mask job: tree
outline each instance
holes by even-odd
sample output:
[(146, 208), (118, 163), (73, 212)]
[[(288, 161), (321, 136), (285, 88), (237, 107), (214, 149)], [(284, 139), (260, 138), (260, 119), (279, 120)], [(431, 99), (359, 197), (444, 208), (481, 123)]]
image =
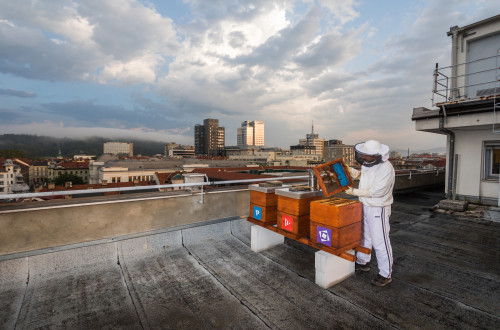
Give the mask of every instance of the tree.
[(1, 150), (0, 151), (0, 158), (7, 158), (11, 159), (16, 158), (26, 158), (24, 151), (15, 149), (3, 149)]
[(71, 183), (75, 185), (78, 184), (82, 184), (84, 183), (82, 178), (78, 176), (73, 174), (64, 173), (54, 178), (54, 183), (57, 185), (63, 185), (67, 182), (73, 182)]

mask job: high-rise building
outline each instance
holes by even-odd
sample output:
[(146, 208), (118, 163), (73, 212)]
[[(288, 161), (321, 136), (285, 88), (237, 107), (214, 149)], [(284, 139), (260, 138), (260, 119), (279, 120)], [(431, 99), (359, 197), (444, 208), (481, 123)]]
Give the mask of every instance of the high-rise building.
[(312, 130), (310, 134), (306, 134), (306, 139), (299, 139), (299, 144), (300, 146), (304, 146), (315, 147), (316, 151), (315, 154), (317, 154), (321, 155), (322, 160), (324, 157), (324, 149), (325, 139), (320, 139), (318, 134), (314, 134), (314, 125), (312, 125)]
[(103, 153), (105, 154), (122, 155), (126, 155), (132, 157), (133, 155), (133, 143), (111, 142), (107, 142), (103, 144)]
[(205, 119), (202, 126), (199, 124), (195, 125), (195, 155), (209, 156), (210, 157), (222, 156), (224, 151), (225, 141), (225, 127), (219, 126), (218, 119)]
[(264, 121), (243, 121), (240, 128), (238, 128), (237, 133), (237, 147), (258, 146), (264, 146)]

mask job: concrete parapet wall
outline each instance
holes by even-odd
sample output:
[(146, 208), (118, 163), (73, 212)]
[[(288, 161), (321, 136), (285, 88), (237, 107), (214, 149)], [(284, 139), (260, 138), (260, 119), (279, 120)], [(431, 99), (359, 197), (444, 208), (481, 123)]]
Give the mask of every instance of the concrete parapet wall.
[(249, 215), (249, 190), (223, 191), (204, 193), (202, 204), (200, 194), (177, 196), (168, 196), (152, 199), (142, 198), (101, 203), (91, 203), (42, 207), (42, 208), (5, 211), (0, 211), (0, 256), (10, 254), (25, 252), (106, 239), (155, 231), (212, 220)]
[(420, 189), (423, 187), (433, 186), (444, 185), (445, 177), (445, 171), (440, 171), (438, 172), (414, 172), (406, 174), (400, 174), (396, 175), (395, 181), (394, 192), (403, 192)]

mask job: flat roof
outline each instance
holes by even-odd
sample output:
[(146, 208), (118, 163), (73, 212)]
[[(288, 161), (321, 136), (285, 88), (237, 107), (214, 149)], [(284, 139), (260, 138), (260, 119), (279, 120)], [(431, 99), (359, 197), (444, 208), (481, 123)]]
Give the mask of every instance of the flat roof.
[(391, 218), (391, 240), (394, 253), (393, 282), (387, 287), (375, 287), (369, 283), (376, 274), (376, 260), (372, 260), (372, 270), (369, 274), (355, 275), (326, 290), (315, 284), (315, 249), (287, 238), (284, 244), (260, 253), (250, 250), (250, 224), (243, 218), (120, 241), (83, 247), (0, 262), (0, 328), (27, 329), (45, 327), (81, 329), (100, 328), (144, 329), (151, 328), (193, 329), (198, 328), (280, 329), (319, 328), (497, 328), (500, 323), (500, 223), (477, 218), (429, 212), (428, 208), (436, 204), (443, 196), (441, 190), (396, 195)]

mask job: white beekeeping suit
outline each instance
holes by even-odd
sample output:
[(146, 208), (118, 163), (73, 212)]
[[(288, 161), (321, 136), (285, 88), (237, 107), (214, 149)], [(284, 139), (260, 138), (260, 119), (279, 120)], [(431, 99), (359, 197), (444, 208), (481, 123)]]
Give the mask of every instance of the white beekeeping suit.
[[(356, 159), (361, 165), (361, 171), (351, 168), (348, 169), (353, 179), (360, 179), (358, 189), (350, 188), (344, 192), (351, 195), (358, 196), (363, 205), (363, 225), (362, 246), (370, 249), (374, 248), (379, 269), (379, 275), (371, 282), (376, 285), (383, 286), (393, 281), (391, 278), (393, 259), (392, 249), (389, 238), (389, 230), (390, 232), (389, 220), (393, 198), (392, 194), (395, 178), (395, 173), (392, 164), (388, 161), (389, 157), (389, 147), (374, 140), (369, 140), (355, 146)], [(369, 264), (372, 256), (359, 252), (357, 253), (356, 270), (367, 271), (371, 270)]]

